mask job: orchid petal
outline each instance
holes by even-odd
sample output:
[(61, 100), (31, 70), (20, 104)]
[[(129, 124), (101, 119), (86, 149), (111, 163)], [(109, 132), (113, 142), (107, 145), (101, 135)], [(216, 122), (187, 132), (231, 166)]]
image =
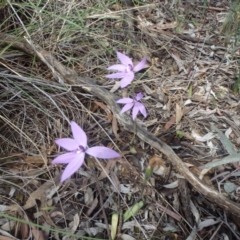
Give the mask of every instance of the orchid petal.
[(99, 158), (109, 159), (112, 158), (119, 158), (120, 156), (120, 154), (113, 150), (109, 148), (101, 146), (95, 146), (97, 147), (92, 147), (88, 149), (87, 149), (86, 153), (94, 157)]
[(125, 77), (127, 73), (121, 72), (117, 73), (115, 73), (107, 75), (106, 74), (106, 78), (114, 78), (112, 79), (117, 78), (124, 78)]
[(71, 160), (75, 158), (76, 154), (75, 152), (70, 152), (68, 153), (67, 153), (60, 155), (53, 160), (52, 163), (53, 164), (68, 164)]
[(134, 78), (134, 74), (131, 70), (131, 72), (126, 73), (122, 80), (121, 81), (121, 88), (123, 88), (130, 84), (133, 80)]
[(61, 182), (65, 181), (68, 178), (78, 170), (82, 165), (84, 161), (85, 153), (80, 153), (82, 154), (76, 154), (74, 159), (71, 161), (69, 163), (65, 169), (61, 177)]
[(120, 62), (126, 66), (130, 65), (133, 66), (133, 63), (131, 59), (127, 56), (119, 52), (117, 52), (117, 56), (120, 61)]
[(118, 103), (123, 104), (132, 103), (133, 101), (133, 99), (131, 98), (121, 98), (123, 99), (119, 99), (119, 100), (115, 102)]
[(147, 114), (145, 106), (141, 103), (136, 103), (137, 106), (139, 110), (142, 114), (144, 117), (145, 119), (147, 116)]
[(145, 56), (141, 61), (142, 62), (139, 62), (135, 67), (134, 65), (133, 71), (136, 72), (140, 71), (141, 70), (145, 67), (146, 63), (146, 59), (147, 60)]
[(73, 121), (71, 121), (71, 128), (73, 136), (75, 140), (78, 144), (79, 145), (80, 145), (84, 147), (88, 146), (87, 145), (87, 138), (86, 134), (80, 126), (78, 125)]
[(142, 93), (138, 93), (135, 98), (137, 101), (141, 100), (143, 98), (143, 94)]
[(122, 64), (115, 64), (117, 65), (113, 65), (107, 68), (109, 70), (116, 70), (122, 72), (126, 70), (126, 66)]
[(55, 143), (61, 147), (69, 151), (71, 151), (76, 150), (79, 146), (79, 145), (74, 139), (68, 138), (63, 138), (55, 140)]
[(134, 103), (130, 103), (126, 104), (123, 108), (122, 107), (121, 114), (129, 110), (133, 107)]
[(139, 110), (138, 106), (136, 106), (137, 104), (136, 102), (134, 108), (133, 106), (132, 114), (132, 118), (134, 121), (137, 115)]

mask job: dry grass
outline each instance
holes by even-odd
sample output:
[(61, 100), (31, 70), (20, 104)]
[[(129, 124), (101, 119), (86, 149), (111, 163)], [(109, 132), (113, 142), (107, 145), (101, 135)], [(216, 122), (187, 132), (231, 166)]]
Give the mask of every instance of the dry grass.
[[(119, 221), (116, 239), (127, 239), (126, 235), (139, 239), (185, 239), (191, 234), (192, 239), (222, 239), (225, 233), (230, 239), (239, 239), (239, 217), (219, 209), (184, 181), (179, 180), (178, 169), (172, 169), (167, 160), (156, 151), (118, 125), (117, 133), (114, 117), (106, 104), (76, 85), (69, 85), (58, 83), (52, 74), (52, 70), (35, 56), (31, 56), (2, 43), (4, 39), (0, 43), (0, 150), (1, 177), (0, 182), (0, 205), (6, 207), (1, 218), (2, 235), (10, 234), (17, 239), (38, 239), (65, 239), (110, 239), (111, 218), (114, 212), (118, 212), (120, 218), (132, 206), (143, 200), (144, 206), (132, 217), (124, 223)], [(71, 1), (7, 1), (1, 4), (0, 9), (1, 23), (0, 28), (2, 32), (20, 38), (25, 37), (50, 52), (63, 64), (87, 79), (93, 78), (100, 87), (109, 90), (113, 89), (115, 81), (110, 81), (105, 78), (107, 67), (116, 62), (116, 50), (124, 52), (133, 58), (136, 62), (147, 56), (148, 68), (137, 75), (134, 92), (142, 91), (145, 95), (143, 102), (149, 111), (146, 121), (140, 117), (139, 124), (174, 148), (179, 157), (185, 162), (191, 164), (191, 171), (199, 176), (198, 166), (212, 160), (226, 156), (226, 151), (217, 137), (204, 142), (198, 140), (197, 135), (202, 136), (210, 132), (212, 122), (224, 132), (229, 129), (229, 138), (238, 151), (240, 146), (239, 83), (239, 29), (235, 21), (239, 23), (238, 10), (229, 14), (228, 0), (207, 6), (203, 0), (193, 3), (186, 1), (159, 2), (149, 1), (91, 1), (73, 0)], [(107, 146), (123, 153), (122, 161), (96, 161), (88, 156), (83, 167), (69, 180), (63, 184), (59, 184), (59, 177), (64, 167), (51, 165), (51, 160), (62, 152), (54, 143), (54, 139), (70, 136), (69, 123), (73, 119), (87, 132), (90, 146), (99, 145)], [(222, 172), (240, 172), (237, 164), (230, 164), (219, 169), (215, 168), (203, 177), (204, 182), (213, 188), (219, 187), (219, 192), (238, 204), (239, 200), (238, 191), (228, 192), (224, 191), (225, 184), (228, 180), (238, 186), (239, 182), (237, 175), (224, 180), (221, 184), (210, 179)], [(151, 166), (155, 171), (148, 183), (144, 182), (146, 166)], [(200, 229), (200, 225), (207, 219), (216, 221)], [(162, 186), (178, 180), (178, 186), (170, 188)], [(119, 98), (127, 92), (119, 89), (114, 91)], [(164, 174), (159, 176), (157, 172), (160, 165), (164, 168)], [(11, 216), (19, 219), (24, 221), (19, 222)], [(239, 9), (237, 3), (233, 7)]]

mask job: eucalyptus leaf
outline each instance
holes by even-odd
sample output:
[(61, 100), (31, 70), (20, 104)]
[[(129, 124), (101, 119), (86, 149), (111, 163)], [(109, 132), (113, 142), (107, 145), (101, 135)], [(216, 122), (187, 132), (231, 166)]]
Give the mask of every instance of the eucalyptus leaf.
[(231, 176), (239, 177), (240, 175), (240, 171), (235, 172), (231, 173)]
[(211, 125), (212, 130), (217, 132), (220, 140), (222, 143), (224, 147), (231, 156), (231, 154), (235, 154), (237, 153), (235, 149), (234, 150), (234, 146), (230, 141), (225, 135), (225, 134), (216, 127), (213, 125)]
[(178, 180), (175, 181), (169, 184), (163, 185), (165, 188), (169, 188), (170, 189), (178, 187)]
[(211, 162), (204, 165), (198, 168), (202, 169), (215, 167), (221, 165), (235, 162), (239, 162), (240, 160), (240, 153), (236, 153), (232, 155), (230, 155), (218, 161)]
[(236, 190), (239, 186), (231, 182), (226, 182), (224, 185), (224, 189), (228, 194), (234, 191), (236, 191)]
[(218, 161), (211, 162), (204, 165), (198, 168), (201, 168), (199, 169), (210, 168), (215, 167), (221, 165), (235, 162), (239, 162), (240, 160), (240, 153), (236, 153), (238, 152), (234, 149), (234, 146), (230, 141), (225, 135), (225, 134), (216, 127), (213, 125), (211, 125), (212, 131), (216, 131), (218, 134), (219, 138), (223, 145), (225, 149), (226, 149), (229, 154), (230, 155)]
[(207, 219), (203, 221), (198, 224), (198, 228), (197, 231), (201, 231), (203, 228), (211, 226), (216, 224), (220, 222), (221, 220), (219, 217), (218, 219), (214, 220), (216, 219)]

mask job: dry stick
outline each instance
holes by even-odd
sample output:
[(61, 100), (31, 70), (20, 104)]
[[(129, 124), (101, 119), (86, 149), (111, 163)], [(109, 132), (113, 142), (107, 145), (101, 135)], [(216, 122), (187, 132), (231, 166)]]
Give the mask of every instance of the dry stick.
[(185, 141), (181, 141), (181, 145), (185, 146), (196, 152), (198, 154), (204, 157), (206, 156), (206, 152), (203, 151), (193, 145), (192, 145), (189, 143)]
[[(77, 85), (100, 99), (109, 105), (113, 113), (116, 117), (121, 125), (128, 131), (133, 132), (133, 123), (130, 117), (125, 114), (124, 115), (120, 114), (120, 109), (116, 102), (116, 96), (102, 87), (97, 85), (93, 83), (93, 79), (82, 77), (77, 76), (76, 72), (65, 67), (53, 57), (53, 55), (36, 45), (34, 46), (30, 41), (26, 40), (18, 40), (15, 37), (3, 34), (0, 33), (0, 46), (11, 46), (31, 55), (36, 55), (52, 70), (53, 74), (60, 82), (64, 82), (66, 84), (70, 84)], [(211, 201), (216, 203), (219, 206), (228, 212), (233, 214), (240, 215), (240, 205), (231, 201), (209, 187), (190, 171), (182, 161), (166, 143), (157, 138), (152, 134), (137, 125), (136, 133), (138, 137), (147, 143), (152, 147), (166, 155), (168, 159), (179, 173), (184, 176), (187, 181), (198, 191)]]

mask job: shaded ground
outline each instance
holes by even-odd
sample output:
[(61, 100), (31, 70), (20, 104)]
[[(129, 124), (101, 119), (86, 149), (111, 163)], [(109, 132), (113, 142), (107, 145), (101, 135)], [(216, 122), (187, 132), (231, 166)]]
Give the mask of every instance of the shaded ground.
[[(3, 3), (0, 9), (1, 22), (0, 51), (0, 147), (1, 235), (9, 239), (111, 239), (146, 239), (239, 239), (239, 186), (240, 106), (239, 93), (240, 79), (239, 70), (240, 40), (239, 17), (240, 6), (237, 2), (229, 5), (228, 1), (212, 1), (208, 4), (204, 1), (145, 2), (141, 1), (95, 1), (73, 1), (19, 2)], [(110, 147), (121, 153), (122, 158), (117, 160), (99, 161), (87, 156), (84, 166), (65, 183), (58, 183), (65, 166), (51, 164), (53, 158), (64, 152), (53, 143), (56, 138), (71, 136), (69, 123), (72, 119), (86, 131), (89, 146), (102, 145)], [(147, 67), (136, 75), (131, 94), (143, 92), (145, 97), (142, 101), (148, 112), (148, 118), (138, 117), (136, 126), (126, 114), (119, 114), (120, 109), (113, 101), (128, 95), (127, 89), (119, 89), (118, 81), (106, 79), (107, 67), (117, 62), (116, 50), (130, 56), (136, 64), (146, 55)], [(226, 161), (211, 166), (209, 171), (199, 167), (222, 159)], [(135, 212), (127, 217), (127, 212), (133, 205)], [(149, 167), (154, 173), (148, 177), (145, 172)], [(118, 225), (115, 235), (113, 228), (114, 224)], [(119, 221), (112, 220), (115, 215)]]

